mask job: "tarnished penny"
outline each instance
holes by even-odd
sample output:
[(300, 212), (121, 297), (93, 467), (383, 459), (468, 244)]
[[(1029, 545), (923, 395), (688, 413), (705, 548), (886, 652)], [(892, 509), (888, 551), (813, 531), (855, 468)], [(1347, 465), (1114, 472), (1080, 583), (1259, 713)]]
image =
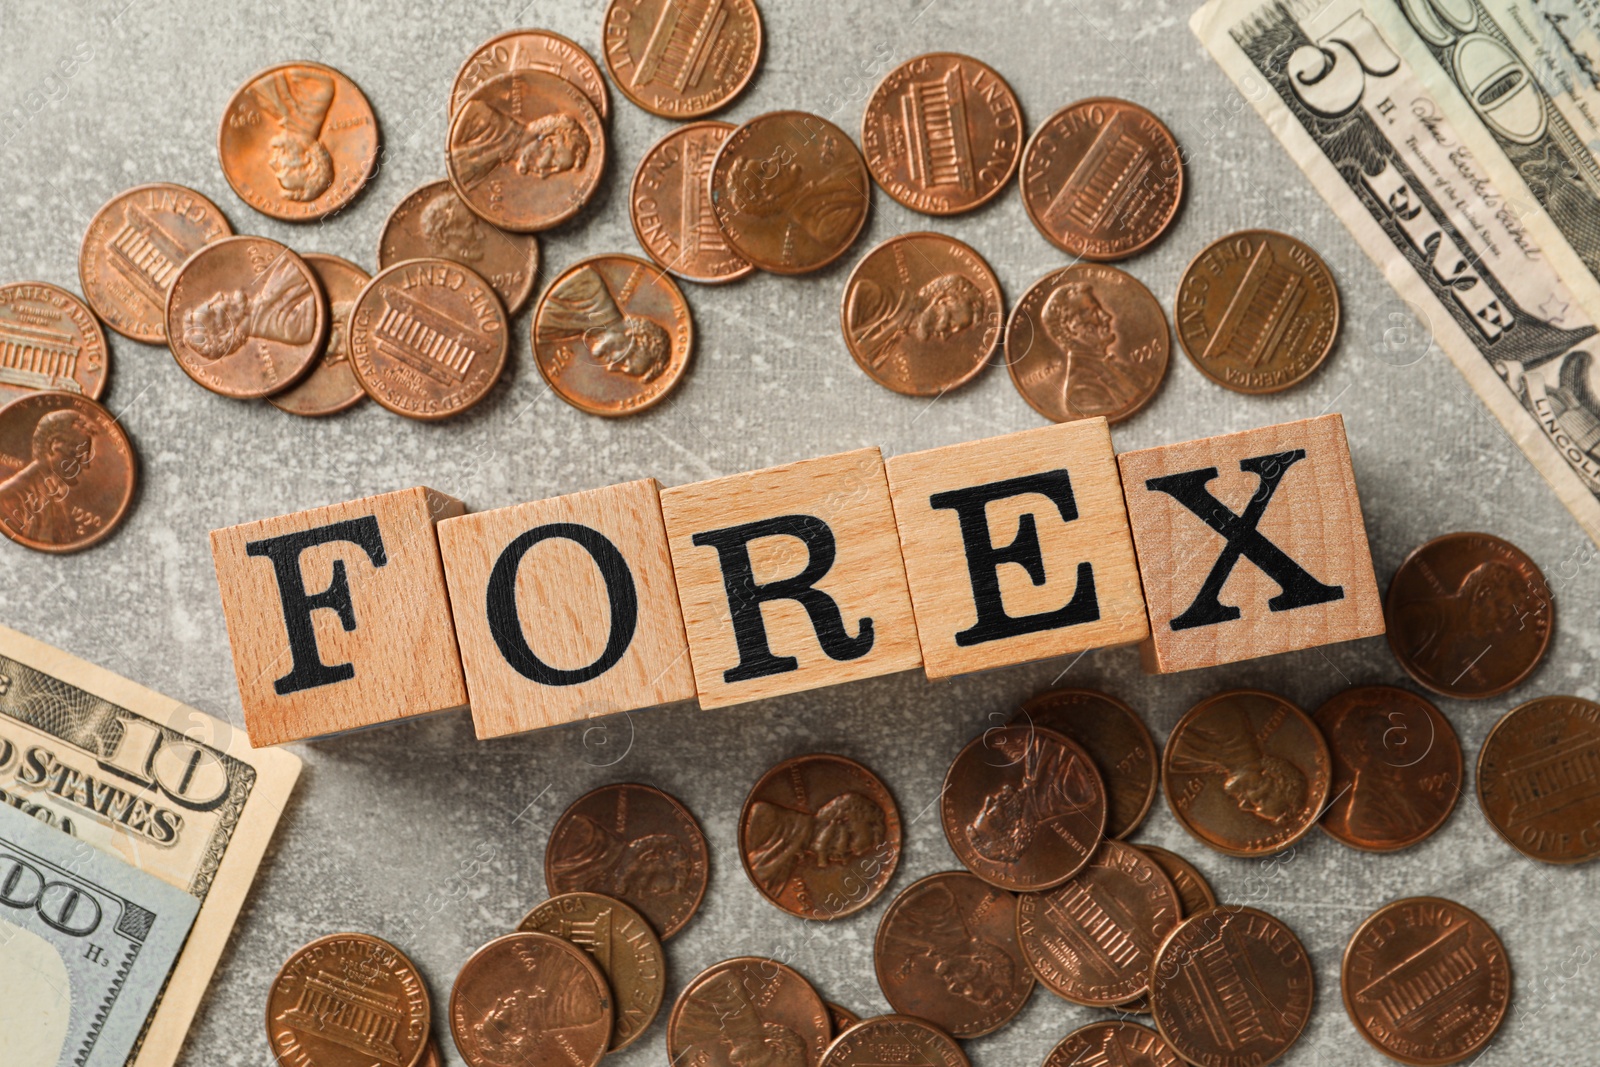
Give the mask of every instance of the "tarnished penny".
[(67, 553), (86, 548), (106, 538), (123, 520), (133, 497), (137, 476), (137, 461), (130, 441), (110, 412), (94, 401), (72, 393), (40, 391), (21, 396), (0, 408), (0, 533), (28, 548), (51, 553)]
[(1480, 751), (1476, 769), (1476, 785), (1480, 807), (1491, 826), (1518, 851), (1534, 859), (1553, 864), (1581, 863), (1600, 855), (1600, 704), (1573, 696), (1547, 696), (1523, 704), (1506, 714), (1491, 730)]
[(302, 257), (318, 279), (328, 302), (330, 320), (327, 339), (322, 354), (307, 376), (287, 390), (268, 397), (268, 402), (283, 411), (302, 416), (323, 416), (345, 411), (366, 396), (350, 364), (347, 340), (349, 317), (356, 301), (370, 277), (362, 268), (340, 257), (317, 253), (307, 253)]
[(1355, 686), (1333, 696), (1312, 715), (1329, 748), (1333, 769), (1328, 806), (1320, 821), (1323, 830), (1343, 844), (1366, 851), (1387, 852), (1410, 847), (1436, 832), (1449, 817), (1463, 786), (1463, 756), (1454, 728), (1431, 702), (1397, 686)]
[(450, 114), (454, 114), (469, 95), (479, 86), (499, 75), (522, 69), (541, 70), (569, 81), (581, 90), (603, 120), (609, 116), (609, 96), (603, 75), (589, 53), (570, 39), (547, 30), (523, 29), (502, 33), (484, 43), (468, 59), (457, 74), (451, 89)]
[(1163, 756), (1162, 783), (1169, 805), (1181, 825), (1203, 843), (1226, 854), (1249, 857), (1272, 853), (1293, 844), (1315, 825), (1330, 792), (1331, 762), (1326, 743), (1309, 717), (1292, 703), (1274, 694), (1252, 690), (1230, 690), (1203, 700), (1188, 711), (1169, 734)]
[(1414, 897), (1391, 902), (1369, 916), (1354, 933), (1343, 955), (1340, 979), (1345, 1009), (1358, 1032), (1380, 1052), (1403, 1063), (1427, 1067), (1456, 1063), (1480, 1051), (1493, 1037), (1505, 1017), (1511, 994), (1512, 975), (1504, 947), (1492, 928), (1474, 912), (1454, 902), (1436, 897)]
[(651, 147), (639, 163), (632, 180), (629, 197), (629, 213), (636, 237), (650, 257), (680, 278), (706, 284), (719, 284), (747, 276), (755, 266), (731, 250), (717, 223), (710, 201), (710, 172), (716, 153), (734, 125), (712, 119), (678, 126)]
[(410, 258), (433, 258), (450, 260), (471, 268), (491, 284), (510, 316), (517, 314), (531, 296), (539, 269), (539, 244), (535, 235), (512, 233), (495, 227), (468, 208), (448, 181), (438, 181), (415, 190), (397, 205), (387, 218), (378, 246), (378, 264), (380, 271)]
[(1136, 279), (1115, 267), (1080, 262), (1048, 274), (1030, 287), (1013, 309), (1005, 329), (1005, 360), (1016, 390), (1037, 412), (1057, 422), (1100, 416), (1115, 424), (1138, 412), (1154, 397), (1166, 374), (1170, 356), (1170, 336), (1166, 317), (1157, 299)]
[(1299, 1036), (1310, 1018), (1315, 993), (1311, 960), (1296, 935), (1276, 917), (1251, 907), (1218, 907), (1183, 920), (1159, 948), (1153, 967), (1150, 998), (1153, 1018), (1162, 1037), (1189, 1063), (1266, 1065), (1283, 1055)]
[(1172, 882), (1178, 893), (1181, 905), (1181, 917), (1186, 917), (1208, 908), (1217, 906), (1217, 898), (1202, 874), (1185, 858), (1166, 849), (1151, 845), (1138, 845), (1141, 849), (1159, 866)]
[(106, 338), (92, 311), (73, 294), (50, 283), (26, 282), (0, 286), (0, 404), (41, 390), (71, 393), (96, 401), (104, 393), (109, 360)]
[(1160, 1034), (1143, 1025), (1125, 1020), (1107, 1020), (1092, 1023), (1074, 1030), (1059, 1042), (1046, 1057), (1042, 1067), (1183, 1067), (1183, 1061)]
[(969, 381), (987, 365), (999, 339), (1004, 312), (1000, 283), (984, 259), (965, 243), (938, 233), (910, 233), (892, 237), (869, 252), (852, 270), (841, 299), (841, 326), (847, 347), (862, 370), (876, 382), (896, 392), (912, 396), (938, 396)]
[(1489, 534), (1466, 532), (1441, 535), (1412, 551), (1397, 569), (1385, 597), (1385, 614), (1389, 644), (1400, 664), (1413, 679), (1435, 692), (1461, 699), (1485, 698), (1503, 693), (1522, 683), (1544, 658), (1553, 632), (1555, 607), (1552, 593), (1536, 563), (1516, 546)]
[(712, 965), (693, 979), (675, 1001), (667, 1026), (666, 1043), (669, 1063), (711, 1067), (740, 1067), (752, 1063), (771, 1063), (794, 1067), (818, 1067), (833, 1034), (827, 1007), (809, 983), (790, 967), (769, 958), (737, 957)]
[(267, 1035), (275, 1063), (315, 1067), (369, 1067), (376, 1062), (391, 1067), (413, 1067), (424, 1062), (430, 1042), (430, 1000), (427, 984), (412, 962), (392, 944), (371, 935), (339, 932), (316, 939), (293, 953), (280, 969), (268, 992), (266, 1014)]
[(860, 1017), (855, 1013), (833, 1002), (824, 1002), (829, 1015), (835, 1037), (861, 1021)]
[(1198, 370), (1217, 384), (1244, 394), (1265, 394), (1283, 391), (1310, 376), (1328, 357), (1336, 340), (1341, 320), (1340, 298), (1334, 278), (1324, 261), (1301, 240), (1268, 230), (1246, 230), (1227, 235), (1203, 249), (1181, 275), (1174, 310), (1174, 324), (1180, 345)]
[(196, 191), (170, 183), (153, 183), (128, 189), (111, 198), (91, 219), (80, 248), (79, 275), (86, 300), (108, 327), (131, 339), (159, 345), (165, 341), (165, 309), (168, 290), (181, 264), (206, 243), (233, 234), (227, 219), (211, 201)]
[(471, 269), (444, 259), (413, 259), (380, 271), (363, 289), (350, 315), (348, 337), (351, 364), (364, 390), (386, 409), (415, 419), (433, 421), (456, 415), (483, 400), (501, 376), (508, 354), (508, 323), (502, 304), (488, 282)]
[(879, 924), (874, 945), (874, 966), (881, 991), (894, 1010), (930, 1021), (955, 1037), (971, 1038), (990, 1033), (1010, 1022), (1025, 1004), (1036, 982), (1021, 953), (1016, 930), (1017, 896), (996, 888), (967, 872), (945, 872), (925, 877), (904, 890), (889, 906)]
[(557, 277), (539, 298), (531, 333), (534, 362), (555, 393), (572, 406), (594, 415), (621, 416), (643, 411), (665, 399), (687, 371), (693, 349), (694, 327), (688, 304), (678, 286), (661, 267), (632, 255), (606, 254), (579, 261)]
[(1094, 689), (1060, 689), (1040, 694), (1028, 700), (1012, 721), (1016, 724), (1031, 724), (1056, 731), (1082, 747), (1091, 757), (1106, 789), (1108, 810), (1105, 837), (1124, 839), (1143, 822), (1156, 793), (1160, 760), (1152, 736), (1139, 714), (1123, 701)]
[(1034, 133), (1022, 153), (1020, 184), (1023, 203), (1032, 222), (1049, 241), (1070, 254), (1093, 262), (1124, 259), (1148, 247), (1170, 227), (1181, 203), (1185, 182), (1181, 155), (1170, 131), (1154, 114), (1135, 104), (1114, 98), (1091, 98), (1071, 104), (1049, 117)]
[(740, 858), (746, 874), (761, 894), (784, 911), (808, 919), (829, 920), (853, 914), (876, 899), (891, 880), (902, 851), (901, 825), (897, 807), (885, 784), (865, 766), (839, 755), (815, 754), (785, 760), (765, 773), (748, 794), (739, 817)]
[(970, 1067), (969, 1061), (961, 1046), (950, 1035), (923, 1019), (907, 1015), (886, 1015), (863, 1020), (835, 1038), (822, 1058), (822, 1067), (878, 1067), (915, 1064), (919, 1067)]
[(476, 951), (462, 966), (451, 992), (448, 1017), (455, 1044), (468, 1067), (594, 1067), (606, 1053), (612, 1031), (613, 1002), (605, 977), (590, 955), (567, 940), (542, 932), (516, 932), (491, 941)]
[(948, 842), (962, 864), (990, 884), (1014, 891), (1037, 891), (1061, 884), (1086, 866), (1103, 837), (1108, 813), (1105, 788), (1090, 756), (1083, 748), (1057, 732), (1032, 725), (1012, 725), (989, 729), (962, 749), (948, 770), (940, 800), (941, 820)]
[(600, 787), (575, 800), (558, 819), (551, 832), (544, 857), (545, 879), (551, 895), (585, 891), (609, 896), (625, 902), (645, 916), (663, 941), (681, 931), (696, 911), (705, 893), (709, 871), (708, 845), (696, 820), (680, 802), (658, 789), (640, 784), (621, 783)]
[(716, 220), (732, 250), (762, 270), (783, 274), (801, 274), (827, 266), (846, 251), (864, 226), (870, 204), (870, 178), (859, 150), (843, 130), (822, 117), (799, 111), (780, 111), (761, 115), (736, 128), (724, 141), (713, 162), (710, 177), (711, 201)]
[(680, 120), (704, 116), (730, 103), (750, 82), (762, 53), (763, 29), (755, 0), (719, 0), (707, 3), (683, 3), (678, 0), (611, 0), (604, 16), (602, 58), (618, 89), (638, 106), (654, 114)]
[(376, 167), (379, 141), (377, 125), (368, 101), (354, 82), (333, 68), (315, 62), (293, 62), (260, 71), (233, 95), (224, 112), (217, 140), (223, 175), (242, 200), (265, 215), (291, 222), (319, 219), (344, 207), (361, 191)]
[(166, 312), (168, 346), (181, 369), (204, 388), (233, 399), (254, 399), (283, 391), (309, 373), (321, 355), (328, 333), (329, 307), (315, 274), (302, 258), (274, 240), (252, 236), (222, 238), (199, 249), (183, 264), (169, 291)]
[(865, 105), (860, 142), (871, 175), (892, 198), (907, 207), (930, 215), (947, 216), (971, 210), (995, 197), (1015, 173), (1025, 140), (1021, 108), (1008, 83), (989, 66), (968, 56), (944, 52), (921, 55), (897, 66), (880, 82)]
[(606, 161), (606, 139), (602, 120), (581, 89), (557, 75), (540, 70), (521, 69), (502, 74), (480, 85), (467, 96), (451, 120), (446, 153), (447, 173), (454, 189), (474, 212), (502, 230), (524, 233), (549, 229), (575, 216), (596, 190)]
[(585, 891), (555, 895), (532, 909), (519, 924), (518, 930), (551, 934), (578, 945), (591, 955), (607, 980), (613, 996), (613, 1020), (609, 1051), (621, 1050), (636, 1041), (655, 1019), (664, 996), (666, 967), (661, 943), (647, 920), (632, 907), (614, 898)]

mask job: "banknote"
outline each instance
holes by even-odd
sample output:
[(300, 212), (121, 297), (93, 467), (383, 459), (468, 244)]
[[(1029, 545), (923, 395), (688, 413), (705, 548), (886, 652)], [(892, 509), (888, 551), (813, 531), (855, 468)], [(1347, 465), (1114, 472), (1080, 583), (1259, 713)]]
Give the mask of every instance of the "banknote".
[(1588, 533), (1600, 543), (1600, 370), (1596, 364), (1596, 324), (1528, 229), (1514, 202), (1494, 182), (1425, 86), (1370, 19), (1361, 0), (1211, 0), (1192, 18), (1191, 27), (1404, 300), (1424, 320), (1434, 340)]
[(121, 860), (194, 898), (200, 905), (191, 936), (173, 967), (131, 1067), (171, 1067), (300, 770), (300, 759), (283, 749), (252, 750), (242, 730), (0, 625), (0, 803)]
[(162, 880), (12, 808), (0, 804), (0, 1044), (6, 1067), (120, 1067), (128, 1061), (162, 986), (175, 963), (200, 906), (196, 898)]

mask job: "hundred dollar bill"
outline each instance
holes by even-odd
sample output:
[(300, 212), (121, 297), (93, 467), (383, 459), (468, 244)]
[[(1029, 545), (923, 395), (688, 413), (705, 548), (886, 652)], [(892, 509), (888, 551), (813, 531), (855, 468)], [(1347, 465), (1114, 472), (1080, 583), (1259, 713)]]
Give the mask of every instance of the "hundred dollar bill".
[(131, 1067), (169, 1067), (173, 1064), (301, 767), (299, 759), (283, 749), (253, 750), (242, 730), (0, 625), (0, 806), (9, 806), (124, 861), (197, 899), (200, 907), (190, 937), (172, 970)]
[(1424, 85), (1370, 20), (1361, 0), (1212, 0), (1196, 13), (1190, 26), (1402, 297), (1423, 315), (1439, 345), (1592, 538), (1600, 542), (1600, 387), (1595, 362), (1597, 326)]
[(128, 1059), (199, 910), (199, 901), (178, 888), (4, 805), (0, 805), (0, 1046), (7, 1067), (121, 1067)]

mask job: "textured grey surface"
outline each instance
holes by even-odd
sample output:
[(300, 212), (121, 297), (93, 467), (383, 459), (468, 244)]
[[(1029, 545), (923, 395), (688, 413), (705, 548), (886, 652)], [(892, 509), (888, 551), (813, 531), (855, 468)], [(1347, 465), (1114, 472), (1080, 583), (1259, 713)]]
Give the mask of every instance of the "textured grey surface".
[[(1100, 652), (933, 685), (913, 673), (710, 713), (685, 705), (481, 744), (462, 714), (297, 747), (307, 766), (182, 1058), (193, 1067), (269, 1062), (260, 1020), (271, 975), (294, 946), (326, 932), (355, 928), (394, 938), (432, 983), (436, 1029), (458, 964), (545, 895), (540, 863), (550, 822), (581, 791), (618, 779), (654, 783), (680, 796), (700, 818), (714, 849), (713, 879), (699, 918), (669, 945), (671, 994), (703, 966), (730, 955), (764, 952), (792, 960), (827, 996), (863, 1014), (886, 1010), (871, 970), (871, 943), (884, 901), (843, 922), (809, 926), (766, 905), (744, 878), (732, 849), (738, 805), (761, 771), (779, 759), (815, 748), (863, 759), (890, 783), (909, 828), (895, 891), (954, 862), (931, 807), (946, 765), (967, 738), (1050, 684), (1104, 686), (1142, 709), (1159, 741), (1196, 698), (1238, 684), (1278, 689), (1309, 709), (1349, 683), (1404, 681), (1381, 638), (1168, 678), (1144, 678), (1131, 651)], [(838, 296), (849, 267), (873, 244), (903, 230), (935, 229), (964, 238), (990, 260), (1011, 299), (1064, 258), (1028, 224), (1014, 186), (984, 210), (943, 222), (918, 216), (876, 193), (868, 231), (834, 268), (798, 279), (761, 275), (722, 290), (687, 286), (699, 333), (694, 369), (669, 403), (625, 422), (587, 417), (550, 396), (527, 356), (528, 315), (520, 316), (507, 378), (477, 410), (440, 426), (407, 422), (372, 405), (315, 423), (203, 392), (161, 350), (115, 338), (109, 403), (133, 435), (143, 463), (143, 485), (126, 528), (100, 548), (56, 560), (0, 542), (0, 619), (234, 723), (241, 719), (206, 536), (218, 526), (421, 483), (455, 494), (479, 510), (644, 476), (672, 485), (873, 443), (889, 455), (1038, 425), (1001, 369), (932, 404), (887, 393), (859, 373), (838, 337)], [(1087, 95), (1125, 95), (1163, 115), (1189, 154), (1187, 205), (1170, 235), (1127, 265), (1169, 306), (1183, 264), (1206, 243), (1230, 229), (1267, 225), (1300, 235), (1325, 255), (1341, 285), (1347, 321), (1337, 353), (1314, 379), (1278, 397), (1242, 397), (1208, 384), (1178, 352), (1160, 396), (1113, 436), (1123, 450), (1341, 410), (1347, 424), (1380, 586), (1411, 547), (1448, 530), (1485, 529), (1510, 538), (1537, 559), (1558, 592), (1558, 630), (1547, 663), (1515, 693), (1481, 703), (1443, 702), (1472, 762), (1491, 723), (1518, 701), (1549, 692), (1596, 697), (1598, 568), (1587, 539), (1442, 355), (1404, 341), (1413, 320), (1186, 28), (1193, 4), (1138, 0), (993, 5), (965, 0), (835, 5), (763, 0), (766, 58), (750, 89), (722, 116), (735, 121), (778, 107), (813, 109), (855, 132), (866, 93), (887, 68), (924, 50), (962, 50), (990, 62), (1012, 82), (1032, 127), (1058, 107)], [(384, 214), (415, 186), (441, 176), (447, 88), (459, 64), (479, 41), (513, 26), (547, 26), (597, 50), (600, 3), (394, 3), (4, 0), (0, 23), (0, 280), (49, 280), (77, 291), (77, 245), (93, 211), (120, 188), (154, 179), (186, 183), (214, 198), (237, 228), (371, 265)], [(1599, 868), (1546, 868), (1516, 856), (1487, 826), (1469, 789), (1446, 828), (1423, 845), (1395, 856), (1355, 854), (1317, 833), (1272, 862), (1226, 859), (1189, 840), (1160, 800), (1138, 838), (1189, 855), (1226, 900), (1255, 903), (1283, 917), (1311, 949), (1317, 965), (1316, 1017), (1285, 1064), (1385, 1063), (1359, 1039), (1340, 1007), (1337, 963), (1348, 936), (1365, 914), (1398, 895), (1443, 894), (1480, 911), (1505, 938), (1516, 976), (1512, 1015), (1481, 1063), (1593, 1062), (1600, 1034), (1593, 989)], [(215, 129), (228, 96), (253, 70), (296, 57), (334, 63), (364, 88), (383, 125), (383, 168), (351, 209), (320, 225), (279, 224), (245, 207), (224, 183), (215, 155)], [(625, 211), (627, 179), (644, 149), (670, 127), (613, 93), (611, 163), (590, 209), (544, 239), (545, 277), (586, 253), (637, 250)], [(1038, 991), (1013, 1026), (968, 1045), (978, 1065), (1036, 1064), (1067, 1030), (1101, 1016)], [(624, 1067), (662, 1062), (663, 1024), (617, 1060)]]

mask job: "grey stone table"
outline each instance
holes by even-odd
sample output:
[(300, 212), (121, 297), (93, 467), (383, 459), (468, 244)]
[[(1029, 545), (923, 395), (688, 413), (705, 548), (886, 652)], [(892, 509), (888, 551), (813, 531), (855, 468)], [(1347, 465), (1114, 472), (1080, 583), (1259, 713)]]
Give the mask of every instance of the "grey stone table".
[[(307, 766), (183, 1053), (191, 1067), (269, 1063), (261, 1022), (267, 984), (292, 948), (330, 930), (363, 929), (396, 939), (430, 978), (438, 1032), (458, 965), (546, 894), (540, 864), (550, 823), (572, 798), (601, 783), (639, 779), (679, 795), (699, 817), (714, 849), (711, 885), (699, 917), (670, 945), (670, 995), (703, 966), (735, 954), (789, 958), (829, 997), (865, 1015), (886, 1010), (870, 961), (883, 901), (844, 921), (810, 926), (765, 904), (741, 872), (733, 846), (737, 811), (748, 787), (774, 761), (811, 750), (837, 751), (872, 765), (895, 790), (908, 830), (894, 891), (954, 863), (932, 806), (946, 765), (967, 738), (1050, 685), (1102, 686), (1142, 709), (1159, 741), (1197, 698), (1232, 685), (1277, 689), (1309, 709), (1348, 684), (1404, 680), (1382, 638), (1170, 677), (1144, 677), (1131, 650), (1108, 651), (933, 684), (916, 672), (713, 712), (680, 705), (481, 744), (462, 713), (296, 747)], [(482, 406), (441, 426), (407, 422), (371, 404), (322, 422), (210, 395), (186, 378), (165, 351), (115, 338), (109, 404), (131, 432), (142, 461), (142, 486), (126, 528), (100, 548), (52, 559), (0, 541), (0, 620), (216, 715), (242, 721), (206, 535), (214, 527), (422, 483), (484, 509), (651, 475), (667, 486), (876, 443), (889, 455), (1039, 425), (1000, 368), (935, 403), (889, 394), (856, 369), (838, 335), (838, 297), (850, 265), (880, 239), (912, 229), (948, 231), (983, 252), (1012, 298), (1065, 259), (1030, 226), (1014, 188), (982, 210), (947, 221), (920, 217), (876, 193), (868, 231), (837, 265), (801, 279), (759, 275), (725, 289), (686, 286), (699, 333), (693, 370), (667, 404), (624, 422), (587, 417), (550, 395), (528, 356), (528, 315), (519, 317), (508, 375)], [(1189, 153), (1188, 203), (1172, 233), (1128, 265), (1169, 306), (1181, 268), (1205, 243), (1231, 229), (1266, 225), (1298, 234), (1322, 252), (1338, 277), (1347, 317), (1338, 351), (1314, 379), (1277, 397), (1243, 397), (1210, 385), (1179, 353), (1156, 401), (1113, 435), (1125, 450), (1341, 410), (1345, 415), (1380, 585), (1410, 548), (1441, 532), (1482, 528), (1512, 539), (1539, 562), (1557, 590), (1559, 623), (1548, 662), (1517, 692), (1481, 703), (1442, 701), (1472, 762), (1490, 725), (1515, 702), (1549, 692), (1596, 697), (1600, 576), (1591, 544), (1440, 352), (1397, 360), (1381, 336), (1412, 321), (1384, 281), (1189, 33), (1190, 0), (1043, 0), (1001, 5), (964, 0), (821, 4), (762, 0), (767, 44), (759, 76), (723, 117), (737, 121), (777, 107), (813, 110), (857, 131), (865, 95), (890, 66), (926, 50), (959, 49), (988, 61), (1010, 79), (1032, 124), (1078, 97), (1107, 94), (1139, 100), (1164, 117)], [(0, 280), (46, 280), (76, 290), (78, 242), (93, 211), (120, 188), (157, 179), (189, 184), (215, 199), (238, 229), (371, 265), (386, 212), (415, 186), (442, 176), (446, 92), (457, 67), (478, 42), (513, 26), (548, 26), (598, 52), (600, 1), (331, 3), (326, 0), (4, 0), (0, 23)], [(1254, 902), (1286, 919), (1315, 955), (1316, 1015), (1286, 1065), (1382, 1063), (1346, 1020), (1337, 988), (1340, 952), (1363, 916), (1398, 895), (1443, 894), (1481, 912), (1500, 930), (1516, 972), (1513, 1012), (1481, 1063), (1594, 1062), (1600, 1035), (1594, 988), (1600, 866), (1557, 870), (1521, 859), (1488, 828), (1469, 789), (1448, 825), (1425, 844), (1392, 856), (1358, 854), (1317, 833), (1270, 863), (1225, 858), (1191, 841), (1159, 800), (1138, 839), (1183, 851), (1226, 899)], [(334, 63), (365, 89), (383, 126), (383, 167), (352, 209), (321, 225), (280, 224), (247, 208), (224, 183), (215, 153), (216, 127), (229, 94), (258, 68), (299, 57)], [(611, 159), (601, 192), (577, 220), (542, 238), (546, 277), (585, 254), (638, 250), (626, 213), (626, 183), (645, 148), (670, 128), (613, 92)], [(978, 1067), (1037, 1064), (1063, 1033), (1098, 1016), (1039, 991), (1012, 1026), (968, 1045)], [(619, 1067), (664, 1061), (664, 1015)]]

